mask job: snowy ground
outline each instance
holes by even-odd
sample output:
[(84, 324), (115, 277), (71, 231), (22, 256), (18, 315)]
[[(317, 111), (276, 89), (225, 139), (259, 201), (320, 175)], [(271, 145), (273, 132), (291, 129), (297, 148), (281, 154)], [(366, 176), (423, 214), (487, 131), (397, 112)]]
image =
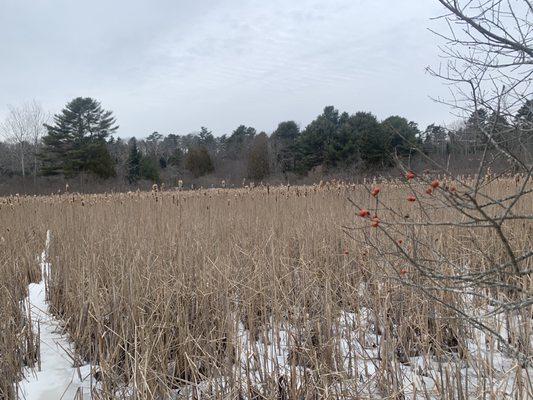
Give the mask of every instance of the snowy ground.
[[(491, 347), (482, 332), (477, 332), (474, 338), (467, 340), (468, 356), (463, 359), (458, 358), (456, 354), (450, 354), (446, 360), (437, 358), (429, 354), (408, 358), (401, 363), (393, 358), (389, 360), (394, 366), (398, 388), (402, 393), (401, 399), (442, 399), (442, 377), (460, 377), (461, 392), (468, 398), (519, 399), (533, 398), (527, 383), (520, 396), (516, 390), (517, 368), (515, 361), (504, 356), (502, 352)], [(237, 362), (234, 366), (232, 377), (219, 376), (193, 384), (183, 386), (171, 395), (170, 399), (181, 400), (212, 399), (225, 398), (230, 399), (238, 397), (244, 399), (261, 398), (262, 390), (266, 379), (292, 378), (301, 390), (316, 377), (312, 370), (302, 365), (291, 364), (291, 351), (296, 347), (293, 339), (297, 334), (294, 328), (287, 325), (269, 329), (266, 335), (255, 341), (242, 323), (237, 322)], [(391, 398), (391, 392), (380, 387), (380, 381), (383, 376), (380, 353), (382, 338), (376, 331), (371, 311), (364, 308), (358, 313), (342, 313), (338, 322), (338, 331), (333, 343), (333, 360), (338, 369), (337, 378), (327, 387), (315, 385), (322, 388), (317, 397), (345, 399), (380, 399)], [(115, 394), (119, 399), (135, 399), (135, 388), (124, 387)], [(533, 373), (533, 368), (526, 371), (522, 370), (521, 379), (525, 383)], [(250, 394), (248, 387), (253, 387), (259, 397)], [(453, 388), (447, 387), (446, 392), (455, 396)]]
[[(46, 299), (46, 287), (44, 277), (49, 273), (50, 265), (46, 260), (46, 249), (41, 256), (42, 280), (38, 283), (29, 284), (29, 292), (28, 301), (30, 309), (32, 324), (35, 330), (40, 329), (40, 370), (25, 369), (24, 374), (26, 379), (21, 382), (19, 395), (20, 399), (35, 400), (57, 400), (61, 399), (72, 400), (76, 398), (81, 399), (84, 394), (88, 397), (90, 386), (90, 366), (85, 366), (78, 368), (73, 368), (73, 349), (66, 337), (61, 333), (62, 329), (58, 321), (51, 315)], [(47, 248), (50, 238), (50, 232), (47, 236)]]
[[(467, 341), (470, 361), (461, 360), (451, 353), (449, 360), (438, 360), (430, 355), (410, 357), (403, 363), (391, 360), (397, 372), (398, 387), (402, 388), (404, 399), (441, 399), (442, 394), (439, 388), (442, 383), (442, 373), (448, 376), (461, 376), (461, 382), (467, 383), (468, 398), (483, 398), (489, 393), (499, 399), (515, 399), (516, 363), (488, 345), (484, 333), (476, 332), (476, 337)], [(342, 377), (339, 381), (326, 389), (333, 398), (350, 398), (381, 399), (390, 397), (380, 389), (378, 383), (381, 375), (379, 350), (382, 338), (376, 332), (372, 322), (373, 318), (370, 310), (364, 308), (358, 313), (341, 313), (338, 325), (338, 334), (333, 344), (333, 357)], [(266, 340), (253, 341), (248, 331), (240, 323), (238, 329), (240, 366), (235, 366), (235, 382), (250, 383), (260, 391), (265, 375), (292, 377), (297, 379), (298, 386), (305, 385), (303, 377), (312, 375), (311, 371), (304, 367), (291, 367), (290, 352), (295, 346), (290, 338), (295, 336), (295, 330), (288, 326), (269, 330)], [(219, 378), (201, 382), (196, 385), (185, 386), (174, 395), (176, 399), (190, 400), (200, 397), (214, 398), (228, 387), (229, 379)], [(527, 372), (523, 371), (521, 380), (526, 380), (533, 372), (530, 367)], [(488, 372), (490, 377), (484, 376)]]

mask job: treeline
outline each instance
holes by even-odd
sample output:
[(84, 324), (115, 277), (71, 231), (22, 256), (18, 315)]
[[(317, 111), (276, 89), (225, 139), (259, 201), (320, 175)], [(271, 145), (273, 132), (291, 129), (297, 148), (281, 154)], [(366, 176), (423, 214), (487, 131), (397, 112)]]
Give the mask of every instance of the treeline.
[[(103, 109), (99, 102), (90, 98), (76, 98), (49, 121), (39, 124), (43, 114), (41, 109), (37, 119), (35, 105), (18, 114), (11, 112), (1, 128), (9, 141), (0, 143), (0, 173), (4, 176), (25, 176), (31, 172), (34, 177), (59, 175), (68, 179), (90, 176), (106, 179), (112, 178), (133, 185), (142, 180), (174, 183), (182, 179), (194, 180), (206, 175), (234, 181), (245, 178), (256, 181), (266, 180), (272, 176), (285, 177), (289, 174), (301, 176), (318, 169), (322, 171), (343, 170), (383, 170), (393, 166), (395, 158), (412, 157), (421, 152), (429, 155), (470, 154), (481, 151), (487, 145), (531, 147), (531, 129), (523, 129), (524, 125), (533, 127), (533, 101), (527, 101), (514, 116), (497, 116), (481, 109), (451, 129), (433, 123), (422, 132), (416, 123), (400, 116), (392, 116), (380, 121), (376, 116), (368, 112), (345, 113), (329, 106), (302, 130), (295, 121), (284, 121), (269, 135), (254, 128), (242, 125), (229, 134), (216, 136), (204, 126), (197, 132), (183, 135), (152, 133), (147, 138), (126, 140), (112, 136), (119, 129), (112, 112)], [(517, 137), (517, 125), (522, 133), (526, 131), (526, 137)], [(44, 129), (40, 138), (36, 131), (40, 128)]]

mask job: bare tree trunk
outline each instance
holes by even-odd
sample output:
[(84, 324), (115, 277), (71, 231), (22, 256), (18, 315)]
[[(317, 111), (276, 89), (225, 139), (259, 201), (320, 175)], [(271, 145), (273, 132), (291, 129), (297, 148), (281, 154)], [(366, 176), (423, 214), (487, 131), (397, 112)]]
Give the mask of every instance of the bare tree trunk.
[(25, 167), (24, 150), (24, 144), (22, 143), (20, 143), (20, 151), (21, 165), (21, 169), (22, 173), (23, 181), (25, 180)]
[[(33, 180), (34, 186), (36, 185), (37, 169), (37, 158), (36, 153), (35, 152), (34, 157), (33, 164), (34, 162), (33, 172)], [(35, 146), (35, 150), (36, 152), (37, 147), (37, 143)]]

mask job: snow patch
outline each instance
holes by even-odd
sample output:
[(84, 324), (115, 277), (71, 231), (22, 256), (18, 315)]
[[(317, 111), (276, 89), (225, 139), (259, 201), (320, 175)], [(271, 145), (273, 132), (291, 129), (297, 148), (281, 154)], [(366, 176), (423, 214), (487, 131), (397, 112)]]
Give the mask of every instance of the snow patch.
[(74, 367), (74, 350), (71, 344), (63, 333), (61, 325), (57, 319), (52, 315), (46, 300), (46, 278), (49, 274), (51, 266), (47, 261), (48, 251), (51, 236), (48, 230), (46, 241), (46, 246), (41, 256), (40, 265), (41, 263), (42, 278), (39, 283), (33, 283), (29, 285), (27, 302), (31, 319), (31, 324), (39, 333), (39, 363), (35, 370), (27, 368), (24, 371), (25, 380), (21, 381), (19, 398), (29, 400), (56, 400), (61, 399), (70, 400), (90, 394), (92, 380), (91, 367), (87, 365), (79, 367)]

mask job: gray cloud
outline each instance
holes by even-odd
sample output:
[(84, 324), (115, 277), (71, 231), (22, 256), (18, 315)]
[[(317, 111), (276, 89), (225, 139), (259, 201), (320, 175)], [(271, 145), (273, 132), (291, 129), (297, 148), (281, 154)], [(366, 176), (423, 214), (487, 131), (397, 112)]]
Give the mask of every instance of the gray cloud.
[(450, 120), (446, 108), (431, 101), (429, 97), (446, 94), (442, 83), (426, 75), (423, 68), (439, 63), (437, 40), (426, 28), (435, 24), (428, 19), (440, 13), (437, 1), (395, 0), (268, 1), (139, 1), (110, 1), (74, 2), (66, 0), (3, 0), (0, 6), (0, 87), (0, 116), (5, 112), (7, 104), (15, 104), (35, 98), (51, 111), (56, 113), (71, 98), (79, 95), (97, 97), (106, 108), (114, 110), (121, 126), (120, 136), (144, 136), (154, 130), (164, 133), (187, 133), (205, 124), (217, 134), (227, 133), (243, 122), (270, 133), (281, 120), (293, 119), (304, 126), (329, 103), (349, 112), (361, 110), (373, 111), (380, 119), (396, 113), (425, 125)]

